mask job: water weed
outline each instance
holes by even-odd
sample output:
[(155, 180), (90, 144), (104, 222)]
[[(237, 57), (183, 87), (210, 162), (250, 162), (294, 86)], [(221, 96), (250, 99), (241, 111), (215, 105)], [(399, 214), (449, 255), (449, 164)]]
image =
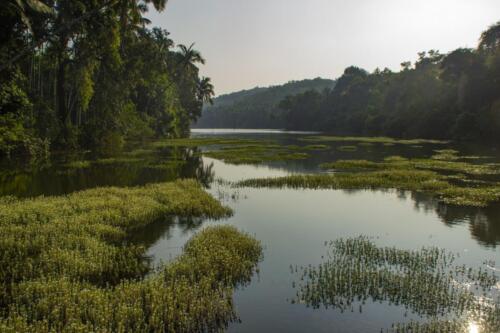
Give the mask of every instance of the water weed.
[(11, 292), (12, 302), (6, 317), (0, 319), (0, 331), (5, 332), (206, 332), (219, 331), (225, 328), (229, 322), (237, 319), (232, 302), (232, 296), (234, 287), (249, 280), (255, 269), (256, 264), (261, 257), (262, 249), (259, 242), (229, 226), (209, 227), (193, 237), (185, 246), (184, 254), (151, 276), (143, 280), (125, 280), (112, 287), (99, 287), (84, 281), (80, 281), (61, 276), (21, 282), (14, 285)]
[(131, 188), (98, 188), (75, 193), (65, 196), (22, 199), (7, 197), (0, 197), (0, 261), (2, 268), (0, 275), (0, 332), (87, 332), (91, 331), (136, 332), (182, 332), (218, 330), (236, 317), (232, 305), (232, 292), (235, 285), (248, 281), (261, 254), (260, 243), (231, 227), (216, 227), (205, 230), (188, 242), (183, 255), (148, 278), (142, 279), (151, 268), (145, 259), (145, 248), (128, 241), (130, 235), (152, 223), (174, 216), (208, 218), (222, 218), (233, 214), (230, 209), (221, 205), (193, 179)]
[(300, 140), (310, 142), (347, 142), (370, 143), (379, 143), (389, 145), (397, 144), (408, 145), (433, 144), (445, 144), (449, 141), (436, 140), (420, 139), (397, 139), (386, 137), (361, 137), (339, 136), (328, 136), (322, 135), (320, 136), (308, 136), (300, 139)]
[(314, 308), (334, 308), (341, 312), (352, 311), (362, 312), (366, 302), (385, 302), (391, 305), (404, 307), (407, 312), (418, 315), (423, 321), (393, 325), (389, 332), (435, 332), (440, 328), (439, 332), (468, 332), (463, 329), (472, 321), (476, 322), (488, 332), (496, 332), (500, 327), (498, 316), (500, 312), (500, 299), (482, 297), (482, 295), (493, 295), (498, 278), (494, 273), (480, 269), (475, 269), (455, 264), (456, 255), (441, 249), (433, 247), (416, 250), (405, 250), (392, 247), (379, 247), (367, 237), (362, 236), (355, 238), (341, 239), (327, 243), (328, 251), (326, 258), (321, 264), (302, 267), (291, 267), (292, 274), (297, 277), (293, 285), (297, 287), (297, 294), (292, 303), (302, 303)]
[[(500, 201), (500, 185), (489, 185), (478, 188), (470, 187), (459, 187), (448, 182), (445, 177), (433, 171), (400, 169), (395, 168), (388, 170), (384, 170), (346, 173), (295, 175), (273, 178), (251, 179), (238, 182), (236, 186), (246, 187), (293, 188), (326, 189), (369, 189), (373, 190), (382, 189), (396, 189), (430, 193), (438, 196), (443, 202), (456, 205), (482, 207), (488, 206), (490, 203)], [(355, 163), (365, 167), (367, 163)]]
[(353, 152), (358, 150), (358, 147), (356, 146), (339, 146), (337, 149), (340, 151), (349, 152)]

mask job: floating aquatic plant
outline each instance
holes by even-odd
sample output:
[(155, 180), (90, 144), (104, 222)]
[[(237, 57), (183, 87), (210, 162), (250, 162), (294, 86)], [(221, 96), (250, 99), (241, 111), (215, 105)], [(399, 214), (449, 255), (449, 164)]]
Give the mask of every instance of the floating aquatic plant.
[(360, 137), (338, 136), (326, 136), (309, 136), (301, 138), (300, 140), (310, 142), (348, 142), (371, 143), (381, 143), (387, 145), (401, 144), (406, 145), (433, 144), (445, 144), (449, 141), (436, 140), (420, 139), (397, 139), (386, 137)]
[(9, 306), (0, 320), (0, 332), (6, 332), (157, 332), (204, 332), (221, 331), (232, 321), (238, 319), (233, 307), (232, 296), (234, 287), (249, 280), (261, 256), (262, 250), (260, 243), (248, 235), (244, 234), (229, 226), (220, 226), (206, 229), (195, 236), (185, 245), (184, 254), (151, 276), (143, 280), (122, 280), (118, 285), (100, 287), (83, 280), (68, 277), (63, 274), (19, 282), (9, 286)]
[(278, 161), (295, 160), (308, 159), (309, 154), (297, 151), (297, 147), (284, 146), (273, 144), (261, 144), (257, 145), (248, 145), (222, 148), (222, 149), (208, 151), (203, 153), (204, 156), (222, 160), (225, 162), (235, 164), (256, 164), (268, 161)]
[[(291, 175), (282, 177), (249, 179), (236, 183), (235, 186), (245, 187), (292, 188), (327, 189), (399, 189), (430, 193), (439, 197), (441, 201), (451, 204), (465, 206), (485, 207), (491, 203), (500, 201), (500, 186), (496, 184), (488, 184), (481, 187), (460, 187), (452, 184), (443, 176), (433, 171), (401, 168), (393, 168), (393, 169), (362, 172), (323, 174)], [(364, 161), (361, 165), (367, 165)]]
[(334, 308), (342, 312), (357, 310), (362, 311), (366, 302), (382, 302), (403, 307), (408, 311), (421, 317), (421, 321), (393, 325), (390, 332), (467, 332), (461, 329), (472, 320), (492, 333), (499, 330), (500, 299), (482, 297), (482, 295), (494, 295), (494, 289), (499, 279), (493, 272), (457, 265), (455, 255), (442, 249), (431, 247), (414, 250), (405, 250), (392, 247), (379, 247), (367, 237), (361, 236), (356, 238), (341, 239), (327, 243), (328, 253), (323, 263), (304, 267), (291, 266), (291, 271), (296, 277), (297, 294), (292, 303), (302, 303), (314, 308)]
[(353, 152), (358, 150), (358, 147), (356, 146), (339, 146), (337, 149), (340, 151), (349, 152)]
[(130, 188), (98, 188), (75, 193), (65, 196), (20, 199), (13, 197), (0, 197), (0, 317), (0, 332), (183, 332), (219, 330), (235, 318), (232, 303), (233, 287), (249, 280), (261, 253), (260, 243), (231, 227), (210, 228), (195, 236), (186, 246), (183, 256), (143, 280), (150, 268), (145, 258), (145, 247), (128, 242), (129, 236), (144, 227), (172, 216), (210, 218), (220, 218), (228, 216), (233, 212), (206, 193), (194, 179)]

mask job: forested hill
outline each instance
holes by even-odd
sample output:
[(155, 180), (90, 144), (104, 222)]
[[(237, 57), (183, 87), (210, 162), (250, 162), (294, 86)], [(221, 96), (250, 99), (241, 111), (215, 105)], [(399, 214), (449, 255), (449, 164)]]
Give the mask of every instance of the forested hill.
[(298, 94), (311, 90), (320, 92), (326, 89), (331, 90), (335, 85), (335, 81), (327, 79), (317, 78), (308, 80), (296, 81), (291, 81), (283, 85), (269, 87), (265, 88), (259, 87), (220, 96), (215, 99), (213, 105), (205, 107), (203, 111), (202, 116), (193, 127), (202, 128), (284, 128), (286, 123), (285, 114), (279, 107), (279, 104), (286, 96)]
[(418, 60), (414, 63), (403, 61), (401, 71), (395, 72), (388, 69), (381, 70), (377, 69), (370, 73), (358, 67), (349, 67), (337, 81), (335, 88), (321, 93), (310, 91), (288, 97), (279, 104), (286, 114), (287, 122), (285, 128), (299, 130), (318, 130), (343, 135), (358, 135), (465, 140), (492, 143), (498, 147), (500, 142), (500, 21), (482, 33), (477, 48), (460, 48), (446, 54), (434, 50), (419, 53)]

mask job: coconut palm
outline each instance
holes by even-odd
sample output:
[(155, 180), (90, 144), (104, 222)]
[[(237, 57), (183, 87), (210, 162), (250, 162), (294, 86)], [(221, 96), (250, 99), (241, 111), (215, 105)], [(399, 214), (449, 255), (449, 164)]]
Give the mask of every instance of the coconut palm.
[(196, 63), (205, 64), (205, 60), (202, 56), (200, 52), (194, 49), (194, 43), (187, 47), (181, 43), (179, 46), (181, 58), (180, 63), (183, 67), (194, 66)]
[(213, 103), (213, 99), (211, 98), (215, 95), (214, 91), (214, 87), (212, 83), (211, 84), (211, 79), (206, 77), (204, 77), (198, 82), (197, 87), (197, 94), (198, 100), (204, 103), (214, 104)]

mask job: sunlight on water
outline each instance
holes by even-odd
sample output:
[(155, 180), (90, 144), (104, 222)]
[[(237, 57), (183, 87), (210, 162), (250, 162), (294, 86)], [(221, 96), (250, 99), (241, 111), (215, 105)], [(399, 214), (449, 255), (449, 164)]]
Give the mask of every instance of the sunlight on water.
[(479, 326), (475, 323), (471, 322), (469, 325), (468, 333), (480, 333), (480, 331)]

